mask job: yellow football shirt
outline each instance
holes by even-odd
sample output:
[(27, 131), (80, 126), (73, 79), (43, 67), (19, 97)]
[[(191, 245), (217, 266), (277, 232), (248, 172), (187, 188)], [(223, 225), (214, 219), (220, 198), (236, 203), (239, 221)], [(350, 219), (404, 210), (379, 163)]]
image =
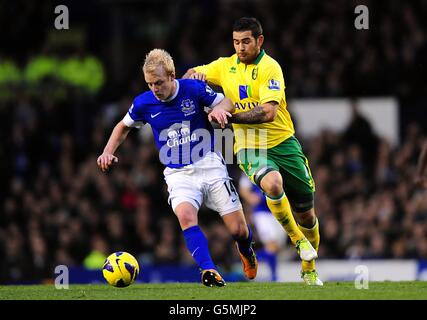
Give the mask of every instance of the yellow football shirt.
[(236, 142), (234, 148), (235, 153), (242, 149), (259, 149), (271, 148), (277, 145), (294, 134), (294, 127), (289, 113), (286, 107), (285, 88), (283, 73), (279, 64), (262, 50), (253, 64), (248, 65), (241, 63), (236, 54), (230, 57), (222, 57), (206, 65), (199, 66), (194, 68), (197, 72), (205, 73), (207, 77), (207, 81), (215, 85), (221, 86), (226, 97), (230, 98), (236, 107), (235, 113), (245, 112), (253, 108), (258, 105), (272, 101), (276, 101), (279, 105), (276, 119), (272, 122), (257, 124), (232, 124), (234, 131)]

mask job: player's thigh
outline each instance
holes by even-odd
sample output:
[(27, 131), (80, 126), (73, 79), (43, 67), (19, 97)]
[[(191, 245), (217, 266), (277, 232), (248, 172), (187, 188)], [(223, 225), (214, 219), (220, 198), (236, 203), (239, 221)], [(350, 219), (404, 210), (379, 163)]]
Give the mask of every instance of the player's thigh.
[(181, 171), (175, 170), (165, 170), (165, 180), (167, 184), (169, 196), (168, 201), (172, 208), (175, 213), (178, 205), (184, 202), (188, 202), (189, 203), (198, 210), (199, 210), (203, 202), (203, 191), (200, 184), (194, 182), (198, 178), (194, 176), (194, 172)]
[(231, 178), (220, 180), (216, 180), (214, 183), (210, 184), (205, 194), (205, 202), (206, 206), (220, 214), (220, 217), (230, 213), (235, 211), (242, 210), (242, 206), (240, 201), (239, 196), (233, 183)]
[(205, 187), (204, 190), (204, 201), (207, 207), (218, 212), (221, 216), (236, 211), (241, 210), (242, 206), (236, 189), (228, 173), (227, 168), (222, 160), (219, 156), (215, 156), (214, 159), (209, 168), (206, 168), (203, 183)]
[(305, 212), (313, 207), (313, 203), (315, 188), (315, 183), (311, 173), (308, 161), (303, 152), (301, 146), (295, 137), (291, 137), (279, 145), (269, 150), (269, 158), (273, 159), (275, 163), (279, 166), (283, 181), (284, 190), (289, 200), (294, 211), (299, 212)]
[(262, 189), (261, 184), (261, 180), (269, 173), (273, 171), (279, 172), (279, 167), (274, 161), (274, 160), (269, 158), (266, 150), (254, 149), (241, 149), (237, 154), (237, 161), (240, 168), (249, 178), (251, 182), (255, 184)]

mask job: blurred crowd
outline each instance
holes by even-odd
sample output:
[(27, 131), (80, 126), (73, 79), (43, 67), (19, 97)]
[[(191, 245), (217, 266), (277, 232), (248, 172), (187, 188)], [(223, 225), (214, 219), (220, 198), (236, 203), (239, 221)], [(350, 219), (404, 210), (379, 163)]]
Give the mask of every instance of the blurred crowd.
[(312, 167), (317, 189), (316, 196), (316, 209), (321, 221), (321, 237), (320, 256), (326, 258), (375, 259), (404, 259), (408, 258), (427, 259), (427, 191), (414, 187), (414, 177), (417, 160), (422, 144), (426, 137), (416, 123), (410, 125), (400, 146), (393, 148), (388, 141), (366, 133), (366, 127), (360, 124), (363, 118), (358, 114), (343, 135), (327, 132), (308, 142), (309, 148), (308, 156)]
[[(263, 25), (266, 51), (280, 63), (284, 71), (289, 96), (307, 97), (320, 96), (362, 96), (395, 95), (402, 97), (417, 96), (427, 91), (427, 85), (424, 76), (427, 72), (427, 32), (425, 14), (427, 7), (427, 0), (404, 2), (397, 0), (366, 0), (362, 2), (354, 0), (333, 2), (310, 0), (294, 1), (272, 0), (208, 0), (198, 1), (188, 0), (178, 1), (164, 0), (126, 1), (112, 0), (107, 2), (93, 0), (82, 3), (70, 2), (70, 30), (55, 30), (53, 22), (57, 16), (53, 13), (56, 1), (48, 0), (40, 4), (21, 0), (0, 4), (0, 35), (8, 45), (0, 50), (0, 65), (2, 60), (13, 61), (20, 69), (41, 52), (60, 53), (69, 52), (72, 46), (88, 48), (102, 59), (106, 67), (107, 85), (104, 96), (120, 97), (120, 90), (125, 91), (140, 81), (140, 65), (146, 53), (156, 46), (168, 50), (175, 59), (178, 77), (182, 76), (188, 67), (205, 63), (221, 56), (227, 56), (233, 53), (231, 28), (235, 19), (245, 15), (256, 16)], [(356, 18), (355, 7), (361, 3), (369, 9), (369, 30), (357, 30), (354, 23)]]
[[(0, 283), (30, 281), (51, 278), (54, 267), (61, 264), (97, 268), (112, 251), (127, 250), (145, 263), (193, 263), (185, 247), (177, 220), (167, 203), (167, 190), (149, 128), (132, 131), (118, 153), (120, 163), (106, 174), (97, 169), (96, 158), (101, 152), (115, 123), (122, 118), (131, 104), (133, 96), (145, 89), (139, 68), (145, 54), (154, 47), (163, 47), (172, 53), (179, 77), (190, 67), (232, 53), (231, 26), (234, 19), (247, 14), (257, 16), (264, 26), (265, 50), (279, 61), (284, 71), (287, 98), (338, 96), (348, 97), (390, 95), (403, 99), (426, 94), (427, 86), (424, 76), (427, 64), (427, 36), (423, 14), (427, 9), (427, 0), (404, 3), (397, 1), (364, 1), (370, 11), (370, 30), (356, 31), (354, 26), (356, 2), (282, 1), (238, 1), (218, 0), (171, 2), (164, 7), (164, 1), (124, 2), (110, 1), (114, 11), (97, 10), (104, 2), (88, 2), (89, 11), (84, 21), (101, 23), (100, 12), (105, 13), (106, 24), (85, 26), (88, 31), (86, 47), (96, 53), (82, 56), (81, 46), (74, 55), (56, 55), (74, 66), (88, 57), (94, 58), (98, 77), (77, 78), (65, 70), (62, 79), (56, 78), (55, 73), (40, 77), (35, 87), (15, 75), (45, 55), (44, 49), (36, 46), (44, 37), (26, 38), (31, 50), (24, 48), (25, 22), (36, 22), (39, 7), (27, 1), (10, 2), (10, 7), (0, 2), (0, 34), (10, 46), (0, 48), (0, 92), (8, 97), (0, 102), (0, 135), (3, 139), (0, 150)], [(326, 131), (309, 141), (298, 135), (308, 158), (316, 183), (316, 209), (321, 225), (320, 258), (408, 258), (427, 259), (427, 199), (425, 191), (414, 188), (412, 181), (421, 143), (427, 136), (418, 122), (405, 127), (400, 144), (394, 147), (386, 140), (375, 135), (369, 122), (355, 110), (350, 126), (342, 134)], [(217, 215), (203, 207), (199, 215), (202, 228), (209, 239), (214, 262), (228, 270), (239, 259), (231, 238)], [(241, 170), (232, 164), (229, 169), (237, 185)], [(15, 27), (5, 34), (5, 24), (12, 16)], [(34, 31), (46, 32), (46, 25), (34, 23)], [(70, 24), (83, 21), (79, 14)], [(249, 221), (251, 209), (245, 206)], [(21, 15), (12, 15), (15, 8)], [(297, 259), (294, 252), (288, 259)]]
[[(287, 88), (287, 94), (291, 96), (338, 96), (389, 95), (410, 96), (427, 90), (427, 84), (423, 79), (427, 69), (427, 31), (424, 13), (427, 11), (427, 1), (423, 0), (410, 2), (393, 1), (341, 1), (335, 2), (306, 0), (302, 1), (236, 1), (222, 0), (220, 6), (212, 5), (205, 11), (196, 10), (195, 2), (184, 14), (185, 27), (172, 29), (175, 42), (169, 48), (179, 48), (178, 56), (184, 70), (195, 62), (205, 63), (219, 56), (227, 56), (232, 53), (231, 30), (232, 21), (245, 13), (251, 13), (261, 21), (264, 31), (266, 52), (273, 56), (282, 66), (287, 83), (293, 85)], [(356, 16), (354, 9), (359, 4), (366, 5), (369, 10), (369, 30), (356, 30), (354, 24)], [(212, 16), (221, 18), (212, 20)]]

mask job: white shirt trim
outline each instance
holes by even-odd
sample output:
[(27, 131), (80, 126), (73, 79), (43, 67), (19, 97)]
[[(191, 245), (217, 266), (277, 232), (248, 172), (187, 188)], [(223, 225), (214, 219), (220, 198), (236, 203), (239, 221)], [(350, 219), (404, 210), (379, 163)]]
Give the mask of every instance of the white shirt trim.
[(129, 113), (127, 113), (122, 120), (125, 125), (129, 127), (136, 127), (136, 128), (140, 127), (144, 125), (144, 122), (140, 121), (135, 121), (130, 117)]
[(225, 97), (222, 93), (217, 93), (217, 96), (216, 97), (210, 106), (207, 107), (212, 108), (219, 104)]

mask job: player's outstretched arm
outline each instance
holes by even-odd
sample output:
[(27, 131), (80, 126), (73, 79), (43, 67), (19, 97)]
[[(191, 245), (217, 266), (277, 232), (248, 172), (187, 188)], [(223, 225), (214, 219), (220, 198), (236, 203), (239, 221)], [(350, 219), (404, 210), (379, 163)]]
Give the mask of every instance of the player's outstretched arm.
[(97, 164), (104, 173), (113, 163), (118, 163), (118, 158), (113, 154), (116, 150), (125, 139), (131, 129), (131, 128), (127, 126), (121, 120), (114, 128), (110, 137), (104, 149), (103, 153), (99, 156), (97, 160)]
[(208, 115), (208, 120), (216, 122), (221, 125), (220, 126), (221, 128), (225, 128), (225, 125), (228, 124), (228, 117), (232, 117), (231, 113), (232, 114), (235, 110), (235, 107), (232, 102), (229, 98), (224, 97), (224, 98), (221, 102), (216, 105)]
[(271, 101), (266, 103), (259, 105), (248, 111), (235, 114), (234, 113), (230, 121), (234, 123), (249, 124), (257, 124), (274, 121), (276, 117), (278, 108), (278, 103), (274, 101)]
[(418, 186), (422, 187), (427, 188), (427, 174), (426, 170), (427, 162), (427, 140), (425, 140), (418, 160), (417, 168), (415, 176), (415, 184)]

